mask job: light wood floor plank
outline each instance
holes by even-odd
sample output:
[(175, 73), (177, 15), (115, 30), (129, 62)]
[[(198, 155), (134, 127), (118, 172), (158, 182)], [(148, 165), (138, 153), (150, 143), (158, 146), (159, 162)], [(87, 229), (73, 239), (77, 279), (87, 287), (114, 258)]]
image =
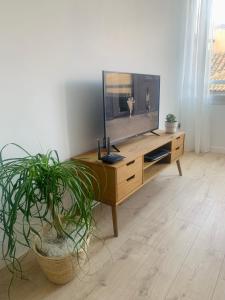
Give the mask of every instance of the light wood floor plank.
[[(211, 154), (197, 155), (187, 152), (181, 161), (183, 172), (183, 177), (178, 176), (176, 165), (169, 166), (161, 175), (137, 192), (125, 203), (118, 208), (119, 230), (119, 238), (113, 238), (110, 208), (103, 205), (98, 206), (95, 213), (97, 223), (96, 238), (92, 240), (89, 251), (89, 260), (83, 269), (78, 272), (76, 279), (64, 286), (56, 286), (47, 281), (30, 252), (24, 260), (24, 266), (27, 272), (29, 281), (16, 280), (13, 285), (12, 292), (12, 300), (106, 300), (208, 300), (225, 300), (225, 294), (225, 156), (221, 154)], [(11, 276), (4, 270), (0, 270), (0, 300), (7, 299), (7, 287)]]

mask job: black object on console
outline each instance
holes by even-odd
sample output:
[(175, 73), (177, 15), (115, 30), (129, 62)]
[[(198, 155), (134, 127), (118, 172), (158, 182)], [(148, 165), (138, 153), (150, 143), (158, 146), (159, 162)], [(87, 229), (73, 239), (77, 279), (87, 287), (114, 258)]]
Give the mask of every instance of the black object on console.
[(101, 159), (104, 163), (113, 164), (124, 159), (125, 157), (121, 155), (115, 154), (108, 154), (104, 156)]
[(144, 161), (149, 162), (157, 160), (166, 156), (170, 153), (170, 151), (166, 149), (162, 148), (160, 149), (156, 149), (158, 150), (149, 153), (144, 156)]
[(97, 139), (98, 149), (98, 160), (102, 160), (105, 163), (109, 164), (113, 164), (124, 159), (125, 157), (121, 155), (117, 154), (111, 154), (110, 151), (110, 137), (107, 137), (106, 150), (107, 154), (103, 156), (101, 156), (101, 150), (100, 141), (101, 140)]

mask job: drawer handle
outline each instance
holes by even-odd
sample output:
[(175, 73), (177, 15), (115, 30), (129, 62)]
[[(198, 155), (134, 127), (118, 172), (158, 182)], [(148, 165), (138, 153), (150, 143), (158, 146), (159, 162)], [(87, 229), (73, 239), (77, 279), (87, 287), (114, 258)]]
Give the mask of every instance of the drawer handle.
[(131, 161), (126, 164), (128, 166), (134, 163), (136, 161), (134, 160)]
[(180, 136), (175, 139), (178, 140), (181, 138), (181, 137)]
[(127, 181), (129, 181), (135, 178), (135, 175), (130, 176), (132, 177), (127, 178)]
[(178, 147), (174, 150), (179, 150), (181, 148), (179, 147)]

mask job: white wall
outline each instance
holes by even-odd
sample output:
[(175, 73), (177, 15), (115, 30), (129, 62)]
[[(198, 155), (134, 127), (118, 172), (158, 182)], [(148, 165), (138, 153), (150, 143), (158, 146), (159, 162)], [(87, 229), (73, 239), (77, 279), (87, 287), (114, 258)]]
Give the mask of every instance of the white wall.
[(25, 0), (15, 1), (1, 1), (0, 18), (0, 118), (0, 146), (13, 141), (22, 145), (31, 151), (44, 151), (50, 148), (57, 148), (62, 159), (89, 149), (95, 147), (95, 138), (102, 134), (101, 73), (102, 69), (155, 74), (161, 74), (161, 98), (160, 119), (162, 124), (166, 113), (171, 112), (178, 113), (177, 100), (177, 90), (179, 66), (182, 17), (184, 2), (179, 0), (60, 0)]
[(223, 153), (225, 154), (225, 105), (217, 104), (219, 105), (211, 105), (211, 150), (212, 152)]
[(96, 143), (96, 137), (102, 136), (101, 70), (109, 70), (156, 74), (161, 75), (161, 94), (160, 123), (162, 127), (165, 115), (170, 112), (178, 114), (178, 103), (179, 63), (182, 51), (182, 25), (185, 1), (174, 0), (34, 0), (10, 0), (1, 2), (0, 14), (0, 146), (10, 142), (15, 142), (25, 147), (32, 152), (44, 151), (50, 148), (55, 148), (59, 150), (60, 157), (64, 159), (94, 147)]

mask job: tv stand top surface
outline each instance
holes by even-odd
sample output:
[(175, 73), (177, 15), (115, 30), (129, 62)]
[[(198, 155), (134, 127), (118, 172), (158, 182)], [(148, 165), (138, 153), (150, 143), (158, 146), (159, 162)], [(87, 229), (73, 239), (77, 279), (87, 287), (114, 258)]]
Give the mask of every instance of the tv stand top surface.
[[(130, 138), (126, 141), (118, 145), (120, 150), (120, 154), (126, 158), (121, 161), (112, 165), (108, 165), (104, 164), (104, 166), (112, 168), (117, 168), (125, 164), (132, 159), (136, 159), (138, 157), (146, 154), (162, 146), (183, 135), (184, 135), (184, 131), (179, 131), (173, 134), (168, 134), (161, 130), (155, 131), (161, 136), (157, 136), (151, 133)], [(97, 155), (97, 150), (88, 152), (72, 158), (85, 161), (89, 163), (99, 164), (103, 164), (103, 162), (98, 160)], [(104, 154), (104, 151), (101, 152)]]

